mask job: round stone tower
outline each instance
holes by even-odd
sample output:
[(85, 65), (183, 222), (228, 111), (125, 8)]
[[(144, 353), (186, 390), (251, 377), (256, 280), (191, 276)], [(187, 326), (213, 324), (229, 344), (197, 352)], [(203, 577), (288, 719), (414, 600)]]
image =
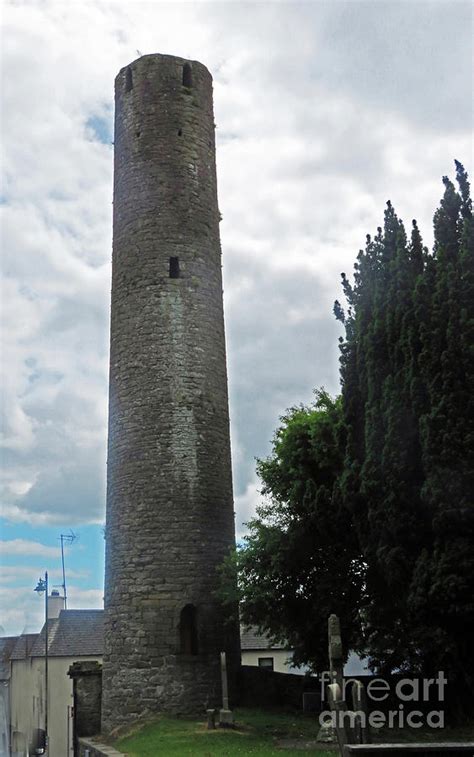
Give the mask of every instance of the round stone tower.
[(216, 595), (217, 569), (235, 541), (230, 452), (227, 384), (211, 74), (202, 64), (167, 55), (145, 55), (120, 71), (115, 82), (115, 159), (106, 545), (105, 603), (105, 641), (102, 718), (104, 732), (155, 712), (193, 713), (219, 705), (221, 693), (219, 653), (226, 650), (231, 674), (239, 662), (238, 623), (228, 621)]

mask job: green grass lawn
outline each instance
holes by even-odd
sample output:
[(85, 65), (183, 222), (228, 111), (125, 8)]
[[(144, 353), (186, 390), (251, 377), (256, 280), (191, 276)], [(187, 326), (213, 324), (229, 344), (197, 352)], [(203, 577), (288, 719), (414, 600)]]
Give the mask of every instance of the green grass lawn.
[(474, 742), (474, 727), (465, 727), (436, 729), (425, 727), (418, 729), (409, 728), (401, 729), (372, 729), (372, 741), (375, 743), (400, 743), (463, 742)]
[[(264, 757), (276, 756), (281, 757), (296, 750), (290, 746), (289, 751), (282, 750), (285, 741), (314, 741), (318, 731), (317, 717), (299, 713), (291, 714), (287, 712), (243, 709), (234, 711), (237, 729), (218, 729), (208, 732), (206, 722), (200, 721), (162, 717), (129, 736), (120, 739), (115, 745), (117, 749), (133, 757), (155, 757), (159, 755), (194, 755), (202, 757), (245, 755), (260, 755)], [(297, 749), (296, 753), (302, 757), (335, 757), (335, 752), (323, 748), (316, 750), (313, 746), (307, 749)]]
[[(338, 751), (335, 747), (315, 746), (315, 740), (319, 729), (317, 715), (306, 715), (300, 712), (292, 713), (279, 710), (242, 709), (235, 710), (236, 729), (226, 730), (219, 729), (208, 731), (206, 722), (180, 718), (162, 717), (114, 743), (117, 749), (133, 757), (147, 757), (196, 755), (196, 757), (233, 757), (237, 755), (260, 755), (264, 757), (290, 755), (321, 757), (336, 757)], [(474, 741), (474, 727), (455, 729), (377, 729), (372, 731), (372, 741), (380, 743), (450, 741)]]

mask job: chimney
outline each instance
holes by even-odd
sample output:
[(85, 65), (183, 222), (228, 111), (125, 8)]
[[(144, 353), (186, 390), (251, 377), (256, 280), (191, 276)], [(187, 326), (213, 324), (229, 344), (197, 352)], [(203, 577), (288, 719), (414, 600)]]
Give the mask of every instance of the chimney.
[(61, 610), (65, 609), (65, 599), (60, 595), (59, 590), (53, 589), (48, 599), (48, 618), (51, 619), (58, 618)]

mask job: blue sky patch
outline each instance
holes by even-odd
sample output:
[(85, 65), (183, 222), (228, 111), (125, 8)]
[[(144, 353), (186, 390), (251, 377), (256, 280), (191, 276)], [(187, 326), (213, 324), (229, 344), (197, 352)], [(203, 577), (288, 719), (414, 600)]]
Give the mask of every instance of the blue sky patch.
[(96, 114), (89, 117), (86, 122), (86, 128), (92, 135), (93, 139), (107, 145), (112, 144), (113, 134), (113, 129), (112, 110), (110, 107), (104, 115)]
[[(60, 551), (60, 535), (71, 533), (68, 525), (54, 525), (34, 526), (24, 523), (14, 523), (0, 519), (2, 538), (0, 553), (3, 588), (15, 593), (20, 603), (24, 608), (24, 619), (19, 623), (18, 618), (13, 622), (6, 618), (2, 619), (3, 633), (18, 633), (25, 629), (32, 632), (38, 631), (41, 624), (41, 608), (36, 608), (34, 590), (39, 576), (48, 570), (50, 581), (50, 588), (60, 588), (62, 584), (62, 573)], [(103, 593), (104, 557), (104, 539), (102, 525), (82, 525), (73, 529), (77, 537), (73, 544), (65, 547), (66, 580), (69, 600), (68, 607), (85, 610), (91, 603), (95, 608)], [(91, 599), (91, 591), (98, 596)]]

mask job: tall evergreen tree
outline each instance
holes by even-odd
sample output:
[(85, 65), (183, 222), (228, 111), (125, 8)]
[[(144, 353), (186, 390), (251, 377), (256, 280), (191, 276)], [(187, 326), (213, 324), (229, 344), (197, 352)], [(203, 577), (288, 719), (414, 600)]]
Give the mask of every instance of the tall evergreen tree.
[(421, 490), (423, 506), (430, 514), (431, 542), (419, 557), (414, 572), (407, 603), (420, 645), (420, 655), (425, 669), (443, 668), (460, 687), (474, 695), (474, 513), (474, 337), (473, 217), (467, 176), (461, 164), (456, 163), (459, 193), (446, 177), (444, 197), (434, 217), (435, 240), (429, 318), (422, 331), (420, 363), (428, 399), (427, 406), (420, 418), (420, 437), (424, 478)]
[(352, 283), (342, 274), (346, 310), (336, 301), (334, 314), (345, 326), (345, 338), (340, 339), (342, 396), (334, 402), (323, 392), (314, 407), (293, 408), (283, 419), (275, 437), (271, 456), (257, 465), (269, 501), (249, 524), (250, 532), (237, 556), (243, 618), (278, 638), (285, 638), (297, 649), (296, 660), (309, 662), (318, 670), (326, 665), (326, 617), (332, 612), (340, 613), (347, 643), (368, 653), (381, 672), (401, 669), (430, 676), (444, 669), (453, 691), (461, 690), (474, 703), (474, 353), (474, 223), (467, 174), (456, 161), (458, 189), (444, 177), (444, 195), (434, 217), (434, 250), (429, 254), (414, 220), (409, 239), (391, 204), (387, 203), (383, 225), (358, 254)]
[(474, 652), (471, 641), (474, 630), (474, 386), (474, 287), (473, 218), (467, 176), (461, 164), (456, 163), (459, 192), (446, 177), (444, 196), (434, 218), (435, 245), (431, 256), (424, 247), (415, 221), (408, 243), (403, 226), (388, 202), (383, 227), (358, 256), (352, 287), (343, 276), (343, 285), (349, 307), (347, 316), (336, 302), (336, 316), (345, 323), (346, 336), (341, 345), (341, 369), (343, 404), (348, 436), (343, 484), (344, 499), (357, 531), (366, 566), (367, 605), (364, 610), (368, 645), (374, 661), (383, 669), (398, 667), (427, 672), (444, 668), (455, 681), (474, 691)]
[(410, 643), (405, 598), (405, 590), (413, 569), (413, 562), (425, 536), (424, 522), (419, 519), (420, 454), (416, 420), (411, 401), (411, 384), (416, 375), (416, 324), (414, 292), (424, 266), (424, 253), (418, 229), (414, 223), (411, 244), (407, 243), (405, 231), (391, 204), (387, 203), (383, 229), (379, 228), (374, 241), (368, 236), (365, 250), (359, 253), (353, 287), (349, 288), (344, 277), (344, 285), (350, 308), (345, 320), (346, 338), (342, 345), (342, 376), (345, 416), (349, 433), (343, 489), (347, 506), (358, 534), (365, 561), (369, 603), (364, 611), (367, 639), (373, 657), (379, 666), (392, 667), (409, 656)]

